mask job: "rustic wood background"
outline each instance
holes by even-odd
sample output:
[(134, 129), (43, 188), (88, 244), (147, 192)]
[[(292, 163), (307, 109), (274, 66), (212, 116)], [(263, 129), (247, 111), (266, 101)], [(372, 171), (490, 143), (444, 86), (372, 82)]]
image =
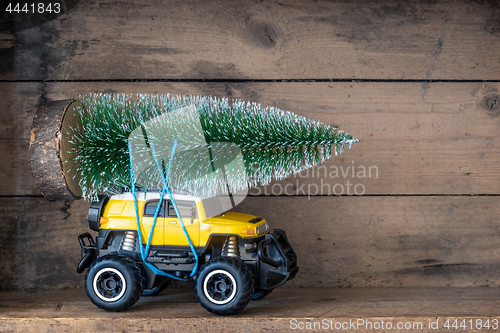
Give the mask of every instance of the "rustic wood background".
[[(35, 110), (42, 101), (73, 98), (89, 92), (200, 94), (243, 99), (274, 106), (341, 127), (362, 141), (350, 150), (324, 164), (328, 176), (316, 173), (288, 179), (271, 188), (254, 190), (238, 210), (265, 217), (276, 227), (285, 229), (299, 256), (300, 273), (289, 285), (308, 287), (419, 286), (500, 286), (500, 116), (500, 6), (498, 1), (283, 1), (93, 1), (62, 1), (64, 14), (48, 17), (11, 15), (0, 27), (0, 94), (0, 289), (34, 289), (82, 287), (84, 278), (75, 273), (80, 254), (76, 236), (88, 230), (86, 219), (88, 205), (85, 201), (47, 202), (38, 191), (32, 175), (28, 151), (31, 122)], [(350, 174), (331, 177), (331, 170), (374, 166), (379, 173), (368, 178)], [(325, 189), (339, 188), (348, 181), (366, 195), (328, 195)], [(286, 188), (290, 196), (279, 192), (279, 187)], [(303, 194), (309, 187), (314, 195)]]

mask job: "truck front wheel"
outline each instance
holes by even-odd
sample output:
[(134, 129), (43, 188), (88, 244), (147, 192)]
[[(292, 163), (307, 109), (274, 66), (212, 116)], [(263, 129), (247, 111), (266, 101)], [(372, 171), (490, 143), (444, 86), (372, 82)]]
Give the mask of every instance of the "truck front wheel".
[(252, 275), (249, 269), (240, 260), (231, 258), (219, 258), (210, 261), (203, 266), (199, 273), (196, 284), (196, 293), (201, 305), (210, 312), (220, 315), (228, 315), (235, 314), (243, 310), (250, 301), (253, 294), (254, 285)]
[(95, 260), (89, 268), (85, 277), (85, 288), (88, 296), (93, 303), (98, 307), (104, 310), (116, 312), (125, 310), (137, 302), (142, 292), (143, 286), (141, 272), (139, 266), (130, 258), (120, 255), (106, 255)]

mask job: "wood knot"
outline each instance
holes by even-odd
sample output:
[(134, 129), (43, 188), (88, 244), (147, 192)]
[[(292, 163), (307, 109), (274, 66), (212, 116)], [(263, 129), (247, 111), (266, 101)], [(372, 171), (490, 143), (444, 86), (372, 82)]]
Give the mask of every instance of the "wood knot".
[(480, 102), (480, 107), (487, 111), (492, 115), (496, 116), (500, 114), (500, 95), (496, 93), (491, 93), (484, 95)]
[(278, 29), (270, 23), (264, 22), (254, 22), (251, 27), (252, 36), (257, 44), (268, 48), (272, 48), (276, 46), (280, 34)]

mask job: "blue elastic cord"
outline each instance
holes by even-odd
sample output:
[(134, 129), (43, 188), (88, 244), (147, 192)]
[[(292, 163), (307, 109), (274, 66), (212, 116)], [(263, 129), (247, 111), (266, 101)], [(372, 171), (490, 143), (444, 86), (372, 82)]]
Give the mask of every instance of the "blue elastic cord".
[[(195, 258), (195, 265), (191, 273), (190, 272), (190, 277), (192, 277), (196, 274), (198, 267), (199, 259), (196, 251), (188, 234), (174, 199), (168, 185), (168, 178), (171, 168), (174, 154), (177, 144), (177, 140), (174, 140), (174, 142), (168, 168), (165, 177), (161, 168), (155, 152), (154, 145), (151, 141), (151, 146), (154, 158), (157, 165), (159, 171), (163, 178), (164, 183), (164, 187), (162, 191), (161, 200), (163, 200), (164, 193), (166, 188), (166, 190), (169, 196), (175, 212), (178, 219), (181, 225), (182, 229), (192, 251)], [(150, 235), (151, 238), (152, 231)], [(148, 244), (149, 246), (149, 239)]]
[[(133, 165), (132, 148), (129, 142), (128, 148), (129, 150), (130, 165), (131, 181), (132, 191), (134, 202), (138, 234), (141, 257), (146, 266), (150, 268), (156, 275), (166, 276), (175, 279), (183, 281), (187, 281), (191, 279), (181, 278), (160, 270), (155, 266), (147, 261), (147, 257), (149, 253), (150, 244), (154, 230), (155, 225), (163, 199), (167, 187), (165, 186), (161, 194), (161, 198), (156, 209), (152, 225), (146, 246), (146, 250), (143, 249), (142, 240), (141, 224), (140, 222), (138, 209), (137, 198), (135, 190), (135, 182), (133, 170)], [(171, 166), (177, 142), (175, 140), (173, 148), (169, 165), (169, 171)], [(197, 254), (194, 252), (196, 260), (196, 264), (193, 270), (194, 272), (196, 268), (198, 263)], [(188, 237), (188, 241), (193, 249), (193, 247)], [(191, 278), (194, 274), (192, 272), (190, 276)], [(168, 178), (168, 172), (167, 175)]]

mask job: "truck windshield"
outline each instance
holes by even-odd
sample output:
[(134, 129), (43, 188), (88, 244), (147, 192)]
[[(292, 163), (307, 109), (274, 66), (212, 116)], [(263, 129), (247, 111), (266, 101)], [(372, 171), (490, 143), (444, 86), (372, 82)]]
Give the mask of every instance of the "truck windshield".
[(232, 205), (230, 201), (229, 197), (211, 197), (202, 200), (205, 212), (207, 218), (213, 217), (221, 214), (232, 208)]

